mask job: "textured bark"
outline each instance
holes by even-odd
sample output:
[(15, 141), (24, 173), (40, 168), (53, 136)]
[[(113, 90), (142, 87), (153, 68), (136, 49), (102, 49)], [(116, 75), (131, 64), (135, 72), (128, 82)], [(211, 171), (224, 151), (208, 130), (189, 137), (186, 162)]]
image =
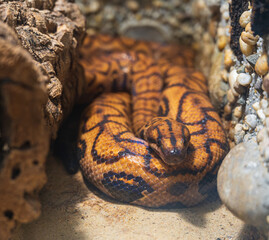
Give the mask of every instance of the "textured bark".
[(84, 19), (75, 4), (66, 1), (38, 0), (14, 1), (0, 1), (0, 148), (0, 239), (7, 239), (10, 235), (11, 230), (19, 223), (26, 223), (35, 219), (40, 215), (40, 205), (37, 194), (46, 182), (45, 162), (49, 147), (50, 139), (55, 137), (62, 119), (70, 112), (83, 87), (83, 75), (82, 70), (77, 61), (77, 50), (82, 40), (84, 33)]

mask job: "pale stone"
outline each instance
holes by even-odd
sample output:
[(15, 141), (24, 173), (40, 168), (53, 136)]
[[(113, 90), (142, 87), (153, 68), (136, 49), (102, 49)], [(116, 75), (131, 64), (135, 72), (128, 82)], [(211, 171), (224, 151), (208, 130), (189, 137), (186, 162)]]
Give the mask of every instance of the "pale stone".
[(240, 143), (231, 150), (225, 158), (219, 170), (217, 182), (219, 195), (221, 199), (230, 211), (232, 211), (235, 215), (243, 220), (247, 223), (257, 227), (265, 232), (269, 231), (269, 226), (266, 219), (269, 214), (269, 174), (262, 161), (258, 148), (258, 145), (253, 141), (245, 143)]

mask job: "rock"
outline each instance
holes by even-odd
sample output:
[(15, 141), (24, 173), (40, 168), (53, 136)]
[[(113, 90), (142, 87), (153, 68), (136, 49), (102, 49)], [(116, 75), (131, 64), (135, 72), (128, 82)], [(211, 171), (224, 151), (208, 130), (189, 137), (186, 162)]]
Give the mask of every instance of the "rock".
[(247, 223), (255, 226), (265, 232), (269, 232), (269, 225), (266, 219), (268, 218), (269, 214), (269, 174), (262, 162), (257, 143), (252, 141), (250, 142), (240, 143), (232, 149), (225, 158), (219, 170), (217, 182), (218, 191), (221, 199), (230, 211), (238, 217)]
[(250, 128), (255, 129), (255, 128), (257, 124), (257, 116), (254, 114), (249, 114), (245, 116), (245, 123), (246, 123), (248, 124)]
[(167, 42), (172, 39), (172, 33), (170, 29), (162, 25), (161, 25), (156, 21), (147, 19), (143, 19), (143, 20), (136, 21), (138, 20), (133, 20), (127, 21), (123, 23), (122, 24), (119, 30), (120, 34), (128, 37), (143, 40), (150, 41), (154, 39), (154, 41), (161, 42)]
[(246, 57), (246, 59), (250, 64), (253, 68), (254, 67), (259, 57), (260, 56), (256, 53), (251, 55), (250, 55)]
[(135, 1), (131, 0), (130, 0), (126, 2), (126, 7), (132, 11), (134, 11), (134, 12), (138, 10), (139, 8), (139, 3)]
[(85, 12), (86, 14), (90, 14), (95, 13), (99, 11), (101, 6), (100, 7), (100, 3), (97, 1), (90, 1), (88, 6), (86, 7)]

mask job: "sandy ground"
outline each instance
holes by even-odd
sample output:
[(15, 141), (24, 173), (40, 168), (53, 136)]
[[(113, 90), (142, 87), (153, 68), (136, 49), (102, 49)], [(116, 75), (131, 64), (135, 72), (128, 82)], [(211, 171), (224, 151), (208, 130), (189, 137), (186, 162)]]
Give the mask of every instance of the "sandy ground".
[(108, 201), (108, 199), (101, 194), (97, 194), (89, 190), (83, 182), (81, 174), (68, 175), (59, 160), (51, 157), (48, 162), (47, 170), (48, 174), (48, 183), (41, 193), (42, 211), (42, 216), (37, 220), (30, 224), (24, 225), (16, 230), (12, 240), (63, 240), (82, 240), (115, 239), (119, 240), (124, 239), (148, 239), (152, 240), (163, 239), (171, 240), (178, 239), (205, 239), (224, 240), (237, 239), (248, 240), (261, 239), (258, 232), (253, 228), (247, 226), (235, 217), (223, 206), (218, 198), (195, 207), (186, 209), (181, 208), (154, 210)]

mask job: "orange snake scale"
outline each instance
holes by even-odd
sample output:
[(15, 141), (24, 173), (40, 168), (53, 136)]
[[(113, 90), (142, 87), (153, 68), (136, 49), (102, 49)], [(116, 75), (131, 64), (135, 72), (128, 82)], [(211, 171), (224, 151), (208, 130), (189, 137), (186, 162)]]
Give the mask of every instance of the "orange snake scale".
[(187, 48), (181, 48), (175, 45), (163, 45), (155, 43), (134, 40), (121, 37), (117, 38), (101, 35), (91, 37), (87, 36), (81, 50), (81, 63), (85, 72), (85, 81), (84, 92), (79, 102), (84, 103), (94, 99), (84, 112), (81, 122), (78, 144), (80, 166), (85, 179), (89, 181), (106, 194), (117, 200), (134, 204), (151, 207), (157, 207), (175, 203), (180, 203), (186, 206), (192, 206), (207, 198), (209, 193), (216, 184), (216, 177), (218, 169), (229, 148), (225, 133), (219, 117), (208, 98), (206, 81), (202, 74), (193, 68), (193, 52)]

